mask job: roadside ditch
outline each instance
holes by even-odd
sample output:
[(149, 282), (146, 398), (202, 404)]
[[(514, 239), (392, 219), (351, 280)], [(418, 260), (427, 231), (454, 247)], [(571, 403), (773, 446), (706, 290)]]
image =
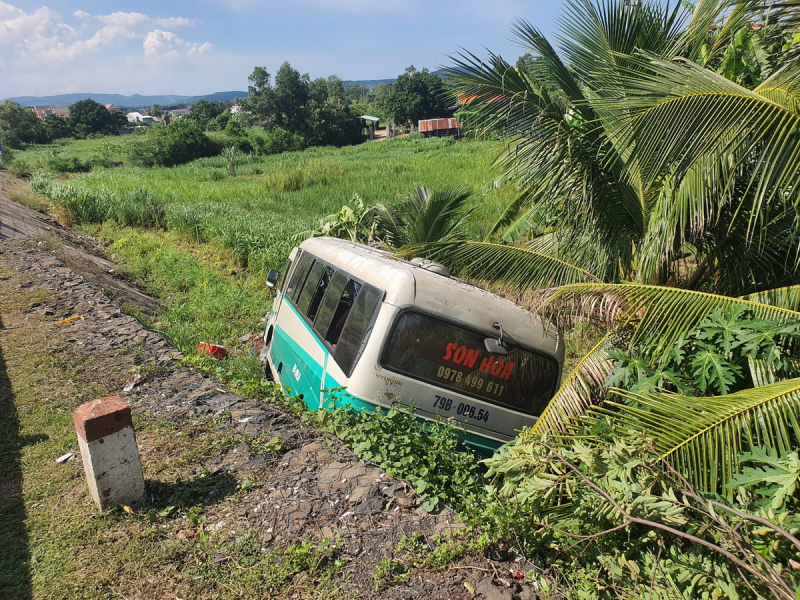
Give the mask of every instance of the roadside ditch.
[[(159, 533), (153, 543), (184, 548), (168, 566), (167, 575), (150, 572), (131, 573), (120, 581), (127, 587), (114, 590), (120, 597), (135, 598), (174, 597), (242, 597), (242, 592), (220, 595), (218, 582), (197, 587), (183, 577), (188, 565), (180, 561), (199, 561), (206, 570), (237, 561), (214, 545), (215, 539), (241, 540), (244, 535), (253, 536), (262, 554), (285, 548), (310, 547), (337, 565), (337, 584), (343, 597), (424, 598), (472, 598), (522, 600), (537, 597), (534, 589), (513, 576), (533, 567), (504, 553), (498, 561), (465, 549), (471, 535), (450, 509), (431, 515), (420, 508), (417, 496), (406, 482), (391, 478), (375, 466), (360, 462), (339, 440), (321, 435), (278, 406), (250, 401), (226, 389), (221, 383), (182, 363), (182, 356), (157, 333), (149, 331), (62, 260), (75, 251), (45, 242), (0, 240), (0, 316), (15, 336), (0, 328), (0, 345), (6, 357), (11, 393), (16, 388), (12, 339), (24, 339), (44, 352), (68, 353), (73, 364), (81, 364), (84, 373), (68, 386), (57, 410), (65, 425), (51, 439), (73, 440), (68, 450), (77, 453), (77, 444), (67, 416), (94, 392), (118, 394), (132, 406), (152, 506), (147, 516)], [(79, 459), (48, 471), (91, 520)], [(302, 569), (286, 580), (284, 590), (299, 589), (291, 595), (264, 593), (265, 597), (313, 597), (319, 587), (299, 585), (310, 573)], [(421, 557), (446, 547), (453, 548), (450, 564), (434, 568)], [(46, 577), (32, 560), (29, 570), (29, 593)], [(121, 511), (108, 526), (113, 530), (131, 516)], [(21, 449), (23, 480), (30, 465)], [(85, 547), (77, 539), (64, 553)], [(142, 308), (150, 312), (158, 305), (151, 299)], [(110, 270), (90, 260), (97, 272)], [(25, 407), (15, 407), (23, 421)], [(29, 503), (24, 485), (19, 493)], [(41, 589), (35, 597), (49, 597)]]

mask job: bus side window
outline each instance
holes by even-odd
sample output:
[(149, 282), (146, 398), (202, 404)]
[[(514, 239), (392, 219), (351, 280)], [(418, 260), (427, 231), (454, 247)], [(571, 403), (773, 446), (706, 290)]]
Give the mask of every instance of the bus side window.
[(314, 257), (304, 252), (293, 272), (286, 291), (285, 295), (291, 302), (296, 303), (299, 293), (302, 289), (309, 270), (314, 260)]
[(351, 375), (354, 367), (367, 341), (383, 297), (383, 291), (368, 284), (364, 284), (358, 294), (352, 306), (334, 352), (335, 359), (347, 376)]
[(293, 265), (293, 261), (291, 257), (287, 259), (287, 260), (284, 268), (279, 277), (279, 279), (276, 285), (276, 289), (284, 295), (285, 295), (285, 286), (288, 281), (288, 276), (290, 272)]
[(318, 311), (314, 325), (314, 329), (320, 337), (328, 341), (328, 333), (334, 318), (335, 313), (340, 302), (345, 287), (348, 282), (348, 276), (339, 271), (333, 275), (330, 284)]
[(349, 315), (355, 301), (361, 289), (361, 284), (353, 280), (348, 280), (337, 303), (330, 326), (325, 337), (326, 340), (335, 348)]
[(323, 272), (310, 303), (307, 313), (309, 320), (314, 321), (318, 313), (319, 308), (327, 289), (328, 289), (334, 272), (332, 268), (327, 267)]
[(297, 301), (296, 306), (301, 314), (306, 315), (310, 307), (312, 299), (318, 287), (325, 268), (325, 264), (317, 260), (312, 267)]

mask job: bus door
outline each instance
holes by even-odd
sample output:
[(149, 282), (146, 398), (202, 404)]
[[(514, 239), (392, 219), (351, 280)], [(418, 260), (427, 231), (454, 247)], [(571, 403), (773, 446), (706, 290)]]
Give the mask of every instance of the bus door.
[(308, 322), (309, 311), (314, 309), (314, 305), (319, 306), (319, 300), (330, 281), (331, 269), (308, 253), (304, 253), (293, 273), (276, 317), (272, 343), (270, 349), (270, 357), (277, 370), (281, 385), (288, 388), (289, 394), (301, 397), (311, 408), (316, 408), (328, 353), (313, 333)]

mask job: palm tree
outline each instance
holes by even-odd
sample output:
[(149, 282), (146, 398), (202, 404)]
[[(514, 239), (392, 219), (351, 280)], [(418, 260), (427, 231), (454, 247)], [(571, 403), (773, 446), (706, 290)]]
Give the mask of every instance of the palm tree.
[(634, 8), (615, 0), (571, 0), (561, 24), (561, 55), (530, 23), (518, 22), (514, 32), (524, 48), (538, 57), (535, 73), (521, 72), (493, 54), (486, 61), (467, 53), (459, 54), (450, 73), (459, 91), (471, 99), (458, 116), (477, 134), (505, 135), (510, 143), (497, 162), (505, 179), (516, 185), (520, 193), (481, 242), (430, 244), (423, 250), (471, 276), (491, 278), (522, 289), (591, 281), (672, 284), (738, 295), (794, 282), (798, 266), (797, 233), (794, 224), (799, 156), (793, 150), (798, 133), (795, 88), (800, 66), (788, 64), (752, 91), (715, 73), (735, 33), (748, 25), (748, 4), (742, 3), (729, 12), (727, 2), (700, 0), (691, 15), (653, 3)]
[(540, 303), (554, 315), (580, 315), (598, 317), (607, 321), (609, 333), (592, 348), (566, 378), (545, 411), (533, 427), (521, 433), (516, 443), (506, 447), (490, 461), (491, 467), (508, 472), (507, 463), (515, 464), (514, 469), (523, 471), (537, 441), (545, 437), (558, 445), (570, 445), (578, 427), (608, 419), (621, 431), (643, 431), (653, 438), (659, 454), (672, 463), (700, 490), (722, 493), (727, 481), (737, 473), (741, 453), (755, 446), (783, 453), (793, 450), (800, 441), (800, 379), (780, 380), (763, 361), (750, 360), (751, 378), (758, 386), (715, 397), (696, 397), (662, 391), (635, 393), (603, 387), (614, 366), (607, 356), (614, 333), (623, 330), (632, 331), (629, 347), (637, 345), (648, 348), (652, 360), (671, 353), (712, 310), (741, 305), (759, 319), (783, 323), (800, 319), (800, 285), (771, 290), (739, 298), (678, 288), (624, 283), (620, 284), (573, 284), (538, 292)]
[[(528, 22), (518, 22), (514, 32), (524, 48), (537, 57), (536, 68), (524, 73), (493, 54), (486, 61), (468, 53), (459, 54), (449, 74), (469, 100), (458, 116), (477, 134), (501, 135), (509, 144), (497, 163), (504, 178), (520, 192), (483, 241), (429, 243), (413, 247), (467, 275), (520, 291), (537, 290), (530, 304), (555, 316), (576, 315), (605, 319), (610, 330), (567, 377), (540, 421), (494, 459), (494, 466), (513, 464), (524, 470), (530, 444), (544, 436), (555, 440), (572, 434), (576, 422), (606, 400), (605, 408), (593, 414), (613, 418), (630, 430), (649, 430), (661, 443), (659, 450), (704, 489), (717, 490), (737, 467), (739, 450), (756, 443), (784, 451), (800, 438), (797, 380), (778, 382), (711, 399), (686, 398), (666, 393), (606, 396), (605, 381), (612, 367), (606, 351), (620, 342), (619, 329), (633, 332), (628, 345), (645, 344), (652, 358), (670, 351), (713, 309), (741, 303), (761, 318), (782, 322), (797, 317), (800, 233), (797, 218), (800, 201), (800, 62), (764, 66), (764, 80), (752, 89), (723, 77), (736, 33), (748, 29), (754, 3), (699, 0), (691, 13), (655, 3), (632, 7), (618, 0), (568, 0), (558, 50)], [(754, 373), (753, 381), (768, 381)]]

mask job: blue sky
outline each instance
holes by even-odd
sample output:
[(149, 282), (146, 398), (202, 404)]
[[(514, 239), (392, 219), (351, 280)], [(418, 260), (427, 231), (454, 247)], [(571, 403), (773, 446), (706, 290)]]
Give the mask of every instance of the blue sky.
[(513, 62), (523, 51), (510, 38), (513, 21), (524, 17), (547, 34), (552, 34), (561, 0), (492, 0), (484, 2), (458, 2), (454, 0), (297, 0), (291, 2), (267, 0), (201, 0), (173, 2), (146, 0), (135, 2), (50, 0), (47, 5), (19, 0), (0, 1), (0, 98), (80, 92), (134, 94), (181, 94), (192, 95), (247, 88), (247, 78), (255, 66), (265, 66), (272, 75), (285, 59), (296, 69), (315, 78), (335, 74), (346, 80), (394, 78), (409, 65), (434, 69), (449, 62), (447, 57), (463, 48), (482, 56), (485, 47)]

